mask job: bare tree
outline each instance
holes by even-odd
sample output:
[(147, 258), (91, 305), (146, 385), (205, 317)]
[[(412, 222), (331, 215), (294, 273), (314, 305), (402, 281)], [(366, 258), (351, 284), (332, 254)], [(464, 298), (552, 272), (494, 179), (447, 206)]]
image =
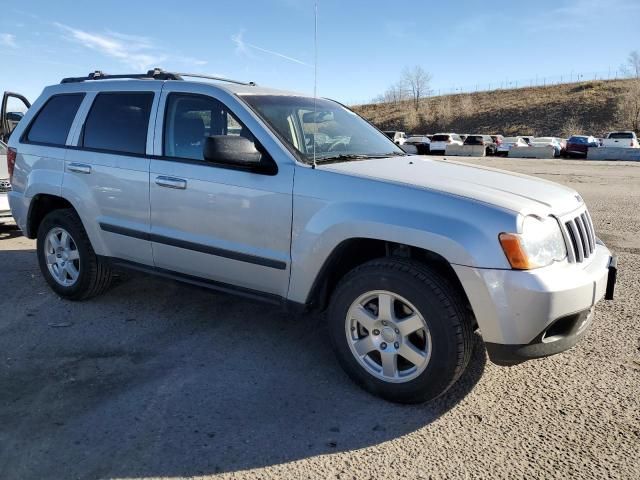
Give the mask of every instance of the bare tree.
[(579, 119), (574, 116), (567, 118), (564, 124), (561, 131), (561, 135), (565, 138), (569, 138), (570, 136), (578, 134), (578, 135), (583, 133), (583, 123)]
[(463, 117), (470, 117), (474, 110), (473, 99), (471, 95), (463, 94), (459, 96), (459, 110)]
[(396, 104), (408, 99), (407, 91), (403, 82), (399, 81), (387, 88), (384, 94), (385, 99), (388, 103), (392, 103)]
[(636, 132), (640, 132), (640, 76), (638, 79), (634, 79), (626, 92), (620, 99), (618, 113), (620, 123), (623, 128), (629, 128)]
[(414, 103), (415, 109), (418, 110), (421, 98), (426, 97), (429, 91), (429, 86), (432, 78), (431, 74), (427, 72), (420, 66), (416, 66), (412, 67), (408, 67), (403, 70), (402, 79), (406, 86)]
[(622, 68), (625, 73), (638, 79), (640, 79), (640, 53), (637, 50), (630, 52), (630, 53), (627, 59), (627, 62)]

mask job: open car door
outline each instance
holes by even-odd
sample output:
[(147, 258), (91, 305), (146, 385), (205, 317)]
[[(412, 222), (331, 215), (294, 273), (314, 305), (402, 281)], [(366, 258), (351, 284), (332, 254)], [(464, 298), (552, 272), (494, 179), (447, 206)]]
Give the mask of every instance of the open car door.
[[(31, 106), (31, 104), (24, 95), (12, 92), (4, 92), (2, 100), (0, 115), (0, 140), (6, 143), (15, 128), (25, 113), (21, 110), (20, 103), (24, 105), (24, 111), (28, 110)], [(11, 99), (16, 99), (12, 101)]]

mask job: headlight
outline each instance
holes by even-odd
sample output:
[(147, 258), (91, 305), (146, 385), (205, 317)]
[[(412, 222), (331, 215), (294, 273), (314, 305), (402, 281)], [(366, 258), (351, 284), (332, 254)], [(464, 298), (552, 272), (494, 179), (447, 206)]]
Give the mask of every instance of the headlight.
[(533, 216), (527, 216), (524, 220), (521, 234), (501, 233), (499, 239), (506, 256), (512, 268), (522, 270), (532, 269), (546, 266), (551, 264), (555, 261), (560, 261), (567, 257), (566, 246), (557, 220), (550, 216), (545, 219)]

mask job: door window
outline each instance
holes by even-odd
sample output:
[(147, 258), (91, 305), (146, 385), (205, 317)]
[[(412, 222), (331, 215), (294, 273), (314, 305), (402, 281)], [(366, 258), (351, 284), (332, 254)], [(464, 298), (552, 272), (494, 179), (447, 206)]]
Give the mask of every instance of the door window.
[(85, 147), (100, 150), (141, 155), (145, 154), (146, 149), (148, 125), (154, 94), (150, 92), (109, 92), (98, 94), (88, 115), (85, 124), (82, 137), (81, 145)]
[(66, 94), (53, 96), (49, 99), (38, 113), (35, 119), (31, 125), (27, 134), (27, 142), (59, 146), (64, 146), (66, 142), (69, 131), (80, 105), (85, 95), (80, 93), (78, 94)]
[(254, 137), (222, 103), (211, 97), (189, 94), (173, 93), (168, 96), (165, 117), (163, 155), (169, 157), (196, 160), (204, 160), (203, 153), (204, 141), (207, 136), (226, 135), (242, 136), (254, 142)]

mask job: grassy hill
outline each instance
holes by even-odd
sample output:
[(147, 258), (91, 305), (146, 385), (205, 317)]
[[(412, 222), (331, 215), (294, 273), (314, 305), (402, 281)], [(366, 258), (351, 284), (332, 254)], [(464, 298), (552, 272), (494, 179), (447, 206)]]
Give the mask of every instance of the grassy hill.
[(442, 96), (423, 99), (417, 112), (411, 101), (391, 103), (360, 105), (352, 108), (381, 129), (420, 133), (434, 133), (438, 131), (452, 131), (462, 133), (501, 133), (507, 135), (542, 135), (567, 136), (576, 133), (585, 133), (600, 135), (612, 129), (629, 129), (628, 125), (621, 124), (618, 113), (620, 101), (631, 85), (630, 80), (610, 80), (606, 81), (592, 81), (549, 86)]

